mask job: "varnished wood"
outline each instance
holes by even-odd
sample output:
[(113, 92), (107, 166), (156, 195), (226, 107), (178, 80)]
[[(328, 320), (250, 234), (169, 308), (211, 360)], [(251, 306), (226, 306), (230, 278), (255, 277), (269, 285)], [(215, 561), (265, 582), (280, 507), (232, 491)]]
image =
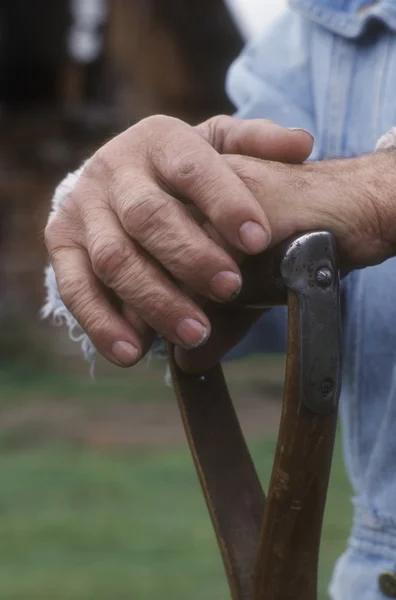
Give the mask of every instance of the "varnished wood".
[(288, 303), (288, 330), (287, 357), (282, 414), (268, 496), (264, 505), (264, 497), (235, 413), (220, 366), (199, 375), (185, 374), (174, 361), (174, 349), (169, 346), (169, 358), (175, 390), (187, 436), (216, 533), (226, 570), (233, 600), (316, 600), (318, 561), (322, 522), (330, 473), (337, 418), (336, 410), (329, 414), (319, 415), (305, 407), (300, 383), (301, 371), (301, 317), (298, 297), (285, 289), (279, 276), (279, 254), (275, 251), (247, 262), (244, 271), (244, 288), (236, 304), (262, 306)]
[(334, 443), (337, 416), (335, 412), (326, 416), (316, 415), (304, 407), (299, 396), (299, 313), (297, 296), (290, 294), (289, 299), (289, 310), (287, 359), (283, 406), (277, 446), (262, 527), (259, 552), (256, 568), (256, 583), (254, 600), (317, 600), (317, 575), (320, 538)]
[(170, 345), (168, 354), (177, 398), (189, 444), (219, 544), (229, 583), (233, 600), (251, 600), (253, 596), (254, 570), (265, 498), (235, 412), (220, 365), (206, 372), (202, 377), (184, 374), (178, 367), (174, 359), (173, 349)]

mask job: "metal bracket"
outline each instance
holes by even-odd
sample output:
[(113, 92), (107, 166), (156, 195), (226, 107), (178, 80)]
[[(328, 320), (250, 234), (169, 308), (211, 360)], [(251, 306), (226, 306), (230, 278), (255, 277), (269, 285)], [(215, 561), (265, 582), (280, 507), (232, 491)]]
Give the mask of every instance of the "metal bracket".
[(340, 310), (339, 273), (337, 263), (337, 253), (333, 236), (327, 232), (311, 232), (287, 241), (280, 267), (282, 280), (288, 290), (296, 294), (299, 301), (300, 327), (300, 396), (305, 406), (310, 410), (318, 414), (326, 414), (334, 411), (337, 407), (341, 384), (341, 333)]

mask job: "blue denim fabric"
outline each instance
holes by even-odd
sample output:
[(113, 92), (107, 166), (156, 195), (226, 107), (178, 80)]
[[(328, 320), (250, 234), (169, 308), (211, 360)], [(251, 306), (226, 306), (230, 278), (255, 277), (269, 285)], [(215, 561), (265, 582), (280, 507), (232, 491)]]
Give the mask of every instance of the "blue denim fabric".
[[(316, 137), (312, 159), (318, 160), (333, 157), (347, 157), (373, 151), (377, 140), (396, 123), (396, 0), (370, 2), (363, 0), (291, 0), (291, 7), (264, 36), (252, 43), (230, 69), (227, 84), (229, 95), (237, 107), (237, 116), (244, 118), (265, 117), (286, 126), (307, 128)], [(354, 272), (344, 282), (345, 305), (344, 324), (344, 379), (341, 403), (345, 458), (354, 493), (354, 523), (346, 551), (337, 563), (330, 588), (330, 595), (335, 600), (379, 600), (385, 598), (378, 585), (378, 577), (384, 571), (396, 569), (396, 259), (392, 259), (379, 266)], [(241, 345), (229, 355), (233, 357), (248, 353), (281, 349), (285, 339), (284, 310), (275, 309), (266, 314)]]

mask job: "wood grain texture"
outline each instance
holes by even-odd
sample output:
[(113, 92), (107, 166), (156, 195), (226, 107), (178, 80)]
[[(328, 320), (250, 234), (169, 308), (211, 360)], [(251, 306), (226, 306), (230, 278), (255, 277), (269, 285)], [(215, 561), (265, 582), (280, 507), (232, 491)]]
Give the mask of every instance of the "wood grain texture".
[(233, 600), (251, 600), (253, 596), (254, 571), (265, 498), (233, 406), (220, 365), (200, 376), (187, 375), (180, 370), (174, 359), (173, 347), (169, 346), (168, 354), (177, 398), (189, 444), (219, 544), (229, 583)]
[(169, 359), (175, 390), (187, 436), (217, 537), (225, 566), (233, 600), (316, 600), (318, 561), (322, 523), (331, 465), (338, 413), (318, 415), (306, 408), (303, 401), (300, 382), (301, 362), (300, 308), (297, 296), (280, 285), (278, 273), (279, 260), (274, 253), (269, 253), (264, 262), (259, 257), (250, 263), (244, 273), (244, 289), (235, 306), (288, 304), (288, 337), (285, 381), (282, 414), (268, 496), (266, 501), (240, 427), (220, 366), (199, 375), (186, 374), (177, 365), (174, 358), (174, 348), (169, 346)]
[(298, 298), (290, 293), (288, 305), (289, 310), (287, 359), (283, 406), (277, 445), (267, 501), (265, 509), (256, 568), (256, 580), (254, 600), (317, 600), (317, 578), (320, 538), (334, 443), (337, 416), (336, 412), (325, 416), (316, 415), (304, 407), (299, 396), (299, 369), (300, 363), (299, 348), (299, 315)]

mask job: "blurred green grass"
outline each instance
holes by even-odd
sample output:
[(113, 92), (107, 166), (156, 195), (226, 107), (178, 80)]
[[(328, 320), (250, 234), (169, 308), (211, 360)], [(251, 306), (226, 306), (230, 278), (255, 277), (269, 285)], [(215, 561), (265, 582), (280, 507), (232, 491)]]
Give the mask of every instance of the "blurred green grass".
[[(94, 379), (89, 376), (89, 365), (78, 356), (64, 361), (58, 359), (53, 361), (39, 354), (33, 361), (31, 356), (26, 360), (0, 360), (0, 402), (16, 401), (46, 397), (53, 399), (78, 398), (88, 401), (108, 401), (113, 398), (129, 398), (132, 402), (149, 400), (164, 401), (173, 399), (173, 391), (163, 383), (166, 370), (166, 361), (161, 359), (143, 360), (131, 370), (115, 367), (98, 356)], [(284, 357), (280, 355), (263, 355), (224, 364), (224, 368), (231, 391), (240, 395), (265, 384), (266, 389), (281, 395), (284, 370)]]
[[(0, 598), (8, 600), (153, 600), (159, 597), (165, 600), (225, 600), (229, 598), (217, 547), (188, 451), (184, 448), (140, 452), (136, 451), (105, 453), (74, 447), (57, 447), (2, 454), (0, 475)], [(351, 516), (349, 492), (341, 457), (340, 446), (337, 442), (323, 536), (319, 590), (321, 600), (326, 598), (326, 589), (334, 561), (344, 547)], [(251, 444), (258, 469), (266, 482), (271, 466), (275, 439), (265, 439)]]
[[(25, 429), (0, 429), (0, 600), (197, 600), (228, 600), (229, 596), (217, 545), (187, 446), (89, 448), (52, 439), (50, 444), (16, 444), (14, 438), (27, 435)], [(97, 386), (89, 379), (86, 365), (78, 359), (71, 370), (69, 365), (44, 363), (38, 355), (36, 361), (9, 361), (0, 366), (0, 393), (1, 409), (6, 411), (11, 407), (23, 410), (25, 406), (44, 398), (53, 402), (80, 399), (90, 414), (94, 414), (96, 403), (116, 403), (117, 399), (139, 402), (173, 401), (172, 391), (163, 385), (164, 362), (153, 363), (148, 370), (144, 364), (132, 374), (99, 364)], [(351, 520), (350, 494), (338, 441), (336, 447), (323, 535), (319, 584), (319, 600), (325, 600), (327, 587), (335, 559), (343, 551)], [(259, 357), (227, 365), (227, 376), (234, 397), (244, 398), (247, 393), (280, 395), (284, 364), (279, 357)], [(266, 487), (272, 465), (275, 437), (252, 441), (251, 446), (258, 470)]]

